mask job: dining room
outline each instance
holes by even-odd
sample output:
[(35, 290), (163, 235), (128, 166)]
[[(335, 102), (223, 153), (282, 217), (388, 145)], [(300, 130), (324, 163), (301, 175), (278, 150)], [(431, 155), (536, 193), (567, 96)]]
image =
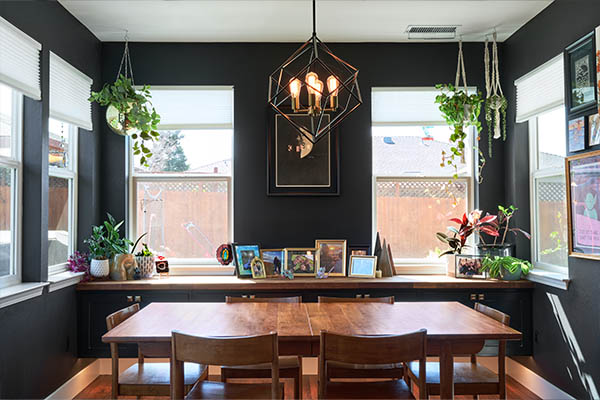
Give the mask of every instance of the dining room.
[(600, 2), (587, 0), (0, 0), (0, 385), (0, 399), (203, 399), (599, 399), (600, 359), (597, 348), (600, 242)]

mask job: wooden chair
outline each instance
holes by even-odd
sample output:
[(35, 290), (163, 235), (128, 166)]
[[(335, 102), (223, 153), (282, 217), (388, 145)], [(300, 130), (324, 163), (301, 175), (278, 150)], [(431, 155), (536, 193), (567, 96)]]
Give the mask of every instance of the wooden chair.
[[(425, 377), (427, 331), (423, 329), (416, 332), (403, 335), (365, 336), (347, 336), (322, 331), (320, 339), (319, 377), (319, 399), (413, 399), (410, 388), (403, 379), (374, 382), (330, 382), (328, 363), (337, 362), (347, 364), (397, 364), (417, 360), (420, 367), (421, 376)], [(425, 378), (419, 381), (420, 394), (425, 394)]]
[[(456, 395), (470, 395), (475, 397), (479, 395), (499, 395), (500, 399), (506, 399), (506, 376), (505, 369), (506, 341), (500, 339), (498, 353), (498, 374), (495, 373), (477, 362), (477, 356), (472, 353), (470, 362), (454, 362), (454, 391)], [(427, 391), (428, 395), (439, 395), (440, 391), (440, 385), (439, 362), (427, 362), (426, 373)], [(475, 303), (475, 310), (484, 314), (500, 322), (505, 325), (509, 325), (510, 320), (510, 316), (497, 310), (479, 303)], [(417, 380), (420, 375), (415, 363), (408, 363), (407, 374), (408, 380)]]
[(241, 337), (200, 337), (172, 331), (172, 351), (173, 381), (171, 399), (183, 399), (184, 389), (184, 375), (183, 368), (184, 362), (192, 362), (209, 365), (251, 365), (268, 363), (270, 367), (272, 380), (270, 384), (247, 384), (200, 381), (192, 388), (185, 398), (190, 399), (283, 399), (283, 386), (279, 381), (278, 337), (276, 333), (272, 333), (265, 335)]
[[(264, 364), (226, 367), (221, 367), (221, 380), (226, 383), (228, 379), (244, 378), (242, 379), (266, 379), (271, 378), (270, 364)], [(302, 358), (298, 356), (279, 356), (280, 378), (294, 378), (294, 399), (301, 399), (302, 395)], [(265, 297), (258, 298), (254, 297), (247, 298), (243, 297), (234, 297), (226, 296), (226, 303), (272, 302), (275, 303), (301, 303), (303, 299), (299, 296), (293, 297), (275, 297), (271, 298)]]
[[(171, 368), (169, 363), (144, 362), (146, 357), (160, 357), (162, 354), (155, 354), (152, 344), (138, 343), (138, 362), (119, 374), (119, 363), (118, 344), (112, 342), (110, 346), (112, 361), (112, 398), (116, 399), (119, 395), (130, 396), (170, 396), (170, 380)], [(197, 381), (208, 377), (208, 369), (205, 365), (191, 364), (185, 364), (185, 387), (188, 391)], [(118, 311), (106, 317), (107, 330), (111, 330), (136, 313), (141, 309), (137, 303)]]
[[(328, 376), (335, 379), (340, 378), (381, 378), (402, 379), (404, 376), (404, 369), (402, 364), (366, 365), (354, 365), (341, 363), (332, 361), (329, 364)], [(394, 304), (394, 296), (387, 297), (361, 298), (341, 298), (318, 296), (318, 303), (337, 303), (341, 302), (364, 303), (379, 303)]]

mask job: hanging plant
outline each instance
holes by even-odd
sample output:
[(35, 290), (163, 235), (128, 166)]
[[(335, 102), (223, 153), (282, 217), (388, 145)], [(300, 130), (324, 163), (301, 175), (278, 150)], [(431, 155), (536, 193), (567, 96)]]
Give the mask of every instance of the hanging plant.
[[(106, 121), (111, 130), (117, 134), (130, 137), (133, 142), (133, 154), (140, 157), (140, 165), (147, 166), (152, 153), (146, 143), (155, 141), (160, 135), (156, 128), (161, 118), (152, 105), (151, 100), (150, 86), (145, 85), (136, 91), (135, 87), (127, 39), (126, 37), (125, 48), (116, 81), (111, 84), (107, 84), (98, 92), (92, 92), (89, 101), (96, 102), (102, 106), (107, 106)], [(122, 72), (124, 66), (124, 75)]]
[(496, 37), (496, 32), (493, 36), (492, 53), (492, 66), (490, 75), (490, 58), (487, 38), (485, 44), (484, 59), (486, 87), (487, 96), (485, 102), (485, 116), (488, 133), (488, 152), (490, 157), (492, 157), (492, 148), (493, 140), (501, 138), (506, 141), (506, 122), (507, 100), (503, 94), (500, 84), (499, 71), (499, 64)]

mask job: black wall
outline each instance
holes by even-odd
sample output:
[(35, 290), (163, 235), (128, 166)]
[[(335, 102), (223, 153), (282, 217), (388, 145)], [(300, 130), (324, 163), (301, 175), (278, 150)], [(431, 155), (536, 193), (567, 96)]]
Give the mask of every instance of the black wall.
[[(551, 382), (577, 398), (590, 398), (594, 395), (593, 386), (597, 387), (596, 398), (600, 389), (600, 347), (597, 342), (600, 329), (600, 307), (598, 303), (600, 270), (600, 262), (569, 257), (569, 274), (572, 281), (567, 292), (540, 284), (536, 285), (533, 296), (534, 312), (534, 368)], [(505, 150), (507, 201), (519, 207), (519, 213), (515, 221), (515, 226), (529, 227), (528, 124), (515, 124), (515, 95), (514, 80), (559, 54), (569, 45), (593, 30), (600, 24), (600, 1), (555, 0), (551, 5), (516, 33), (503, 45), (504, 55), (503, 63), (504, 89), (507, 94), (509, 107), (508, 120), (508, 138)], [(529, 243), (520, 239), (517, 246), (518, 255), (526, 259), (530, 254)], [(561, 309), (565, 311), (563, 317), (558, 316)]]
[[(386, 86), (433, 86), (437, 83), (454, 82), (456, 68), (457, 44), (330, 44), (334, 53), (360, 69), (359, 78), (364, 104), (342, 123), (340, 130), (341, 192), (340, 197), (270, 197), (266, 196), (267, 182), (266, 154), (268, 77), (300, 44), (237, 44), (131, 43), (130, 47), (136, 83), (155, 85), (234, 85), (234, 236), (236, 241), (258, 243), (266, 247), (311, 246), (316, 238), (347, 238), (350, 243), (370, 243), (372, 239), (372, 210), (371, 97), (371, 88)], [(111, 212), (118, 219), (125, 218), (126, 194), (125, 140), (113, 134), (104, 126), (102, 145), (103, 210)], [(495, 157), (487, 162), (484, 182), (480, 189), (480, 207), (495, 211), (498, 199), (504, 199), (503, 151), (501, 142), (496, 144)], [(468, 43), (464, 46), (469, 84), (484, 90), (483, 73), (483, 44)], [(123, 50), (123, 43), (103, 43), (103, 76), (106, 81), (114, 80)], [(481, 143), (487, 155), (487, 138)]]
[[(22, 261), (23, 281), (47, 281), (48, 150), (48, 76), (49, 50), (53, 52), (93, 79), (95, 89), (99, 89), (101, 82), (100, 66), (101, 44), (95, 37), (56, 1), (6, 1), (0, 1), (0, 15), (42, 44), (41, 69), (42, 101), (35, 101), (24, 97), (24, 126), (23, 161), (24, 165), (23, 194), (23, 220)], [(0, 309), (0, 398), (34, 398), (45, 397), (61, 385), (71, 374), (77, 355), (77, 330), (76, 326), (77, 307), (75, 289), (70, 287), (42, 295), (33, 299)], [(100, 116), (98, 107), (93, 106), (94, 131), (79, 131), (79, 169), (78, 244), (91, 232), (91, 224), (98, 224), (100, 215), (99, 196)]]

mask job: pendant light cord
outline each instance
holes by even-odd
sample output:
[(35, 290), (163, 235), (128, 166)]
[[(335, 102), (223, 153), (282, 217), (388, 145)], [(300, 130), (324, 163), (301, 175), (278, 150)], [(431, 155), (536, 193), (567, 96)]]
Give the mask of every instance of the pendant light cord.
[(316, 36), (316, 0), (314, 0), (312, 1), (313, 7), (313, 36)]

